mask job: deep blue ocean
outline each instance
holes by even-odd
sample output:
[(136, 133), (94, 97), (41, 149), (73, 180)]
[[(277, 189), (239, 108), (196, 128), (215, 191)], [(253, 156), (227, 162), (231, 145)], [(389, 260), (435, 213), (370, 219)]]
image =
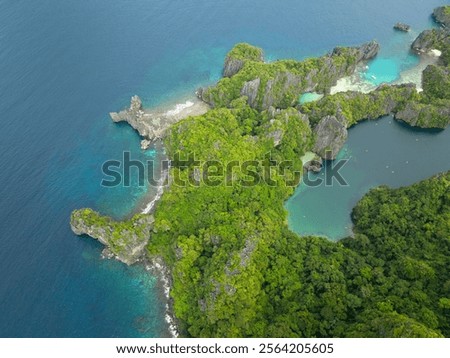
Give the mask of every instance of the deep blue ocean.
[[(407, 53), (411, 36), (432, 25), (429, 15), (434, 7), (446, 3), (438, 0), (338, 0), (334, 1), (316, 0), (236, 0), (232, 1), (182, 0), (66, 0), (0, 0), (0, 325), (0, 337), (116, 337), (167, 336), (163, 300), (155, 278), (141, 267), (127, 267), (117, 262), (100, 259), (101, 245), (90, 239), (77, 237), (70, 231), (69, 216), (74, 208), (91, 207), (115, 218), (123, 218), (134, 212), (148, 194), (144, 187), (106, 189), (100, 185), (102, 163), (109, 159), (121, 159), (123, 151), (129, 150), (136, 159), (149, 159), (155, 155), (154, 151), (140, 151), (138, 137), (127, 125), (114, 125), (107, 114), (128, 105), (131, 94), (139, 94), (147, 107), (184, 101), (199, 86), (211, 83), (219, 79), (225, 54), (235, 43), (245, 41), (263, 47), (268, 59), (292, 57), (298, 59), (323, 54), (337, 45), (356, 45), (375, 38), (384, 46), (380, 59), (373, 68), (376, 76), (395, 78), (399, 71), (415, 64), (416, 59)], [(413, 26), (413, 34), (405, 35), (393, 32), (392, 25), (400, 20)], [(438, 150), (447, 150), (445, 141)]]

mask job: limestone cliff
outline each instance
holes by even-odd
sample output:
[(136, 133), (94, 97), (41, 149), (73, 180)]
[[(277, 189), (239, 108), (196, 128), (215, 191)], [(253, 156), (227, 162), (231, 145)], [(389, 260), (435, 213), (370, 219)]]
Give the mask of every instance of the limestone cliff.
[(433, 49), (441, 49), (443, 45), (449, 46), (450, 42), (450, 6), (442, 6), (434, 9), (433, 13), (433, 17), (436, 23), (440, 24), (442, 28), (436, 29), (426, 30), (422, 32), (412, 44), (412, 49), (420, 53), (428, 52)]
[(111, 112), (110, 115), (113, 121), (117, 123), (123, 121), (128, 123), (143, 137), (149, 138), (154, 136), (152, 132), (153, 130), (146, 121), (144, 117), (145, 113), (144, 113), (141, 99), (135, 95), (131, 99), (130, 107), (119, 112)]
[[(402, 120), (413, 126), (425, 128), (446, 128), (450, 122), (448, 99), (437, 99), (438, 94), (431, 94), (429, 88), (431, 85), (424, 86), (425, 90), (423, 95), (416, 92), (415, 84), (405, 84), (403, 85), (382, 85), (372, 92), (366, 94), (352, 91), (341, 93), (325, 97), (319, 101), (301, 106), (300, 110), (309, 115), (312, 124), (317, 123), (326, 116), (333, 115), (339, 119), (343, 119), (349, 127), (364, 119), (375, 119), (387, 115), (395, 115), (396, 119)], [(438, 86), (439, 95), (442, 94)]]
[(233, 50), (228, 53), (225, 62), (223, 72), (223, 77), (232, 77), (242, 69), (247, 61), (263, 62), (264, 57), (261, 49), (248, 44), (242, 43), (234, 46)]
[(439, 48), (441, 43), (448, 42), (450, 41), (450, 31), (447, 29), (442, 28), (438, 29), (425, 30), (421, 33), (412, 44), (412, 49), (419, 53), (426, 53), (434, 49)]
[(153, 216), (149, 215), (136, 215), (131, 220), (124, 222), (117, 222), (108, 217), (102, 216), (98, 213), (90, 209), (82, 209), (72, 212), (70, 224), (72, 231), (77, 235), (87, 235), (99, 241), (106, 247), (102, 254), (107, 257), (114, 257), (128, 265), (138, 262), (145, 254), (145, 248), (150, 238), (154, 220)]

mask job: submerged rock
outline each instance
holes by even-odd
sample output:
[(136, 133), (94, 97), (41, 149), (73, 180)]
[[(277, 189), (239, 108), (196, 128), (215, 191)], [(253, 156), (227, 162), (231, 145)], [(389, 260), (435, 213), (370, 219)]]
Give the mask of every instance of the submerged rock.
[(339, 120), (334, 116), (326, 116), (320, 121), (314, 129), (314, 133), (316, 137), (316, 142), (312, 150), (324, 159), (329, 160), (335, 159), (337, 155), (347, 140), (348, 134), (345, 123)]
[(122, 222), (117, 222), (108, 217), (102, 216), (98, 213), (90, 209), (82, 209), (72, 212), (70, 224), (72, 231), (77, 235), (87, 235), (99, 241), (106, 246), (102, 256), (106, 258), (114, 257), (128, 265), (134, 264), (144, 257), (145, 253), (145, 248), (150, 238), (152, 228), (153, 228), (154, 219), (152, 215), (137, 215), (128, 221)]
[(409, 32), (411, 29), (412, 28), (408, 25), (403, 23), (398, 22), (400, 23), (398, 23), (394, 25), (394, 29), (405, 32)]

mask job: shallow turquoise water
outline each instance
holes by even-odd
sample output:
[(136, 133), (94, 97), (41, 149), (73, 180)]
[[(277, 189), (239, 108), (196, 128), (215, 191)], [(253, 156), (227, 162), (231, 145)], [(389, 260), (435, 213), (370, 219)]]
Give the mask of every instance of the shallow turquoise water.
[(320, 174), (308, 174), (312, 181), (326, 178), (325, 172), (339, 160), (349, 160), (340, 171), (348, 186), (342, 186), (335, 180), (329, 186), (324, 182), (318, 187), (308, 187), (304, 184), (300, 185), (293, 196), (286, 203), (286, 207), (289, 213), (289, 225), (292, 230), (302, 235), (316, 235), (325, 236), (333, 240), (341, 239), (351, 234), (352, 223), (350, 218), (351, 210), (355, 205), (369, 189), (381, 185), (396, 187), (408, 185), (443, 171), (450, 170), (450, 158), (448, 146), (450, 139), (450, 129), (443, 131), (414, 129), (389, 117), (374, 121), (366, 121), (358, 124), (350, 129), (348, 141), (334, 163), (329, 161), (325, 163), (325, 167)]

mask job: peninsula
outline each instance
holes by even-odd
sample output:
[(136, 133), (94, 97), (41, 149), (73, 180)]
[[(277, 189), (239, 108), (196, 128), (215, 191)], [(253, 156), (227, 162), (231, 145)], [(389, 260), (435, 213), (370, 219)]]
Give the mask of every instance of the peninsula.
[[(450, 232), (449, 171), (409, 187), (394, 190), (385, 187), (372, 189), (353, 210), (355, 236), (334, 243), (320, 237), (300, 237), (289, 230), (283, 202), (293, 194), (294, 186), (285, 185), (284, 177), (303, 170), (302, 156), (311, 151), (328, 160), (334, 159), (346, 140), (348, 128), (363, 120), (374, 119), (390, 114), (410, 125), (425, 128), (446, 128), (450, 122), (450, 15), (450, 6), (435, 9), (434, 18), (443, 28), (423, 32), (411, 46), (417, 52), (439, 51), (440, 60), (423, 71), (423, 91), (419, 93), (413, 84), (383, 85), (370, 93), (350, 92), (330, 94), (330, 89), (343, 77), (351, 75), (357, 67), (377, 55), (380, 46), (374, 41), (358, 47), (338, 47), (325, 56), (301, 61), (287, 60), (265, 63), (262, 49), (246, 44), (237, 44), (229, 53), (224, 64), (224, 76), (215, 86), (199, 89), (198, 97), (212, 108), (199, 115), (174, 117), (164, 125), (153, 127), (151, 115), (146, 116), (139, 99), (134, 97), (130, 109), (111, 116), (115, 121), (127, 121), (147, 140), (163, 137), (168, 158), (195, 153), (198, 161), (215, 160), (224, 163), (238, 160), (256, 162), (256, 172), (264, 176), (267, 161), (288, 162), (288, 167), (272, 169), (273, 186), (263, 181), (247, 187), (248, 172), (242, 167), (233, 172), (232, 184), (169, 186), (152, 214), (140, 214), (125, 222), (115, 222), (89, 209), (83, 209), (72, 212), (71, 224), (75, 234), (87, 234), (107, 245), (106, 256), (113, 256), (130, 265), (142, 259), (163, 261), (170, 282), (171, 312), (176, 318), (179, 335), (195, 337), (450, 337)], [(173, 161), (170, 174), (189, 181), (193, 164), (179, 166)], [(298, 98), (307, 91), (325, 95), (316, 102), (300, 104)]]

